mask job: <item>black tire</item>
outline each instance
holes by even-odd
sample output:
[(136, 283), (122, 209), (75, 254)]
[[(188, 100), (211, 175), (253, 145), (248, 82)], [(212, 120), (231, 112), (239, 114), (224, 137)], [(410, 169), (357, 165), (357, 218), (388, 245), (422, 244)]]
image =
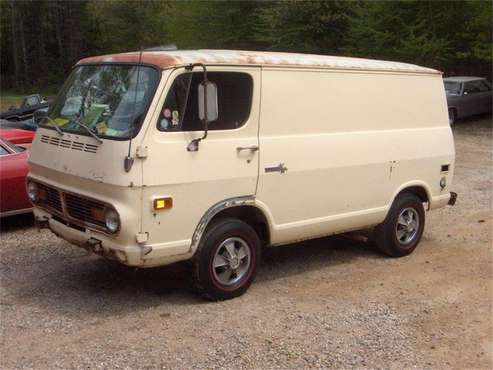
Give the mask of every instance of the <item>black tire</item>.
[[(379, 250), (391, 257), (400, 257), (408, 255), (414, 251), (422, 237), (425, 224), (425, 213), (422, 200), (412, 193), (401, 193), (394, 201), (384, 222), (375, 228), (375, 241)], [(405, 217), (412, 214), (417, 223), (410, 222), (406, 227), (401, 221), (409, 221), (413, 217)], [(402, 215), (402, 220), (398, 217)], [(415, 229), (415, 232), (410, 230)]]
[[(193, 268), (193, 277), (194, 287), (201, 295), (210, 300), (226, 300), (242, 295), (249, 287), (255, 278), (260, 261), (261, 255), (261, 243), (257, 234), (251, 226), (241, 220), (229, 218), (220, 219), (207, 228), (201, 240), (197, 250), (192, 260)], [(243, 251), (247, 251), (247, 255), (242, 261), (237, 253), (236, 261), (238, 265), (236, 270), (232, 267), (232, 258), (228, 260), (228, 264), (225, 266), (214, 267), (214, 263), (217, 253), (223, 252), (222, 256), (228, 256), (229, 259), (231, 254), (227, 251), (224, 244), (227, 240), (237, 242), (234, 246), (238, 251), (244, 247)], [(231, 271), (231, 282), (225, 284), (219, 280), (222, 272), (228, 273), (227, 269)], [(245, 263), (244, 270), (240, 275), (237, 271), (240, 271), (241, 263)], [(245, 258), (249, 261), (247, 265)]]
[(448, 109), (449, 122), (450, 126), (452, 126), (456, 123), (457, 119), (457, 114), (455, 110), (456, 109)]

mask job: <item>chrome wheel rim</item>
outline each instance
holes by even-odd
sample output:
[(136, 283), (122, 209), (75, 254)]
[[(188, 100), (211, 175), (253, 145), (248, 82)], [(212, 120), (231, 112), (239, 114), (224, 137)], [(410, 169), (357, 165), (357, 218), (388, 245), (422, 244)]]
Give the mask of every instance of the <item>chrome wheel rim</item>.
[(396, 236), (398, 241), (402, 244), (410, 244), (415, 239), (419, 229), (419, 213), (413, 208), (409, 207), (402, 210), (399, 215), (397, 219), (396, 228)]
[(232, 237), (223, 241), (216, 250), (212, 264), (212, 271), (215, 279), (223, 285), (228, 286), (233, 285), (242, 279), (247, 273), (250, 267), (251, 261), (251, 254), (249, 246), (243, 239), (236, 237)]

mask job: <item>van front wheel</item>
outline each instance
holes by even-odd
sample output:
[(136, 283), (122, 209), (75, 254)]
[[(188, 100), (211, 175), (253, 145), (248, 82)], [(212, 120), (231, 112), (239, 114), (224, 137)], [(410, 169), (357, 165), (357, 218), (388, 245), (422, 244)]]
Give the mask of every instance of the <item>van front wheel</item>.
[(379, 249), (386, 254), (392, 257), (400, 257), (408, 255), (414, 251), (418, 244), (422, 236), (425, 223), (425, 213), (422, 200), (415, 195), (410, 193), (401, 193), (395, 200), (384, 222), (376, 227), (375, 232), (376, 243)]
[(211, 300), (226, 300), (242, 295), (252, 283), (256, 274), (260, 259), (261, 244), (258, 236), (254, 229), (246, 223), (240, 220), (227, 218), (219, 220), (206, 229), (193, 259), (194, 284), (199, 293)]

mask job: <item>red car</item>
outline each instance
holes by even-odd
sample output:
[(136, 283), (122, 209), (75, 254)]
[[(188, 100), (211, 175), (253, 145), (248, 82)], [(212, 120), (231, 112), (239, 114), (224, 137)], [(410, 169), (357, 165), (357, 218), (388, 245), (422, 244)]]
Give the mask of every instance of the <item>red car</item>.
[(34, 137), (35, 132), (26, 130), (11, 128), (3, 128), (5, 129), (0, 128), (0, 137), (14, 144), (30, 144)]
[(25, 148), (12, 143), (7, 140), (0, 138), (0, 217), (13, 215), (31, 212), (31, 203), (29, 202), (25, 187), (25, 180), (28, 170), (27, 159), (29, 151)]

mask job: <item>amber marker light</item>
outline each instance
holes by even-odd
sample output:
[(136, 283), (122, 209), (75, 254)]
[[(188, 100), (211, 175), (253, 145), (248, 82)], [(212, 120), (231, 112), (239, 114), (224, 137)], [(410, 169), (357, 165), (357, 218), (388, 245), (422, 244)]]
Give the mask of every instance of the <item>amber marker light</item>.
[(172, 198), (170, 197), (161, 197), (159, 198), (155, 198), (153, 201), (153, 206), (154, 210), (159, 210), (168, 209), (172, 208), (173, 204)]

